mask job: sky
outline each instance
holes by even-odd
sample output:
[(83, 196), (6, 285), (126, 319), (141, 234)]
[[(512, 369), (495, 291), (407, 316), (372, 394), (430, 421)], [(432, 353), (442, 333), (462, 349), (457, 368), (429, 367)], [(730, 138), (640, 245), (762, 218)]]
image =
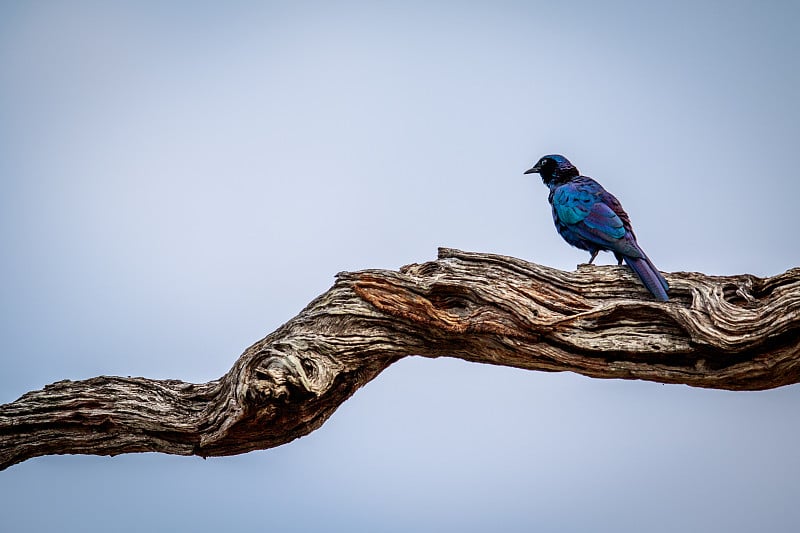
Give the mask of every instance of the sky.
[[(800, 10), (795, 2), (168, 2), (0, 1), (0, 341), (2, 345), (0, 404), (57, 380), (116, 374), (206, 382), (224, 374), (246, 347), (277, 328), (332, 285), (335, 273), (433, 260), (439, 246), (514, 256), (570, 271), (589, 257), (557, 237), (541, 180), (521, 174), (544, 154), (561, 153), (620, 198), (648, 255), (661, 270), (770, 276), (799, 265), (796, 161), (800, 129)], [(206, 459), (140, 453), (115, 457), (57, 456), (32, 459), (0, 473), (0, 529), (7, 531), (449, 531), (795, 531), (799, 521), (798, 386), (760, 392), (731, 392), (500, 368), (455, 360), (408, 357), (387, 370), (339, 408), (322, 429), (285, 446), (234, 457)]]

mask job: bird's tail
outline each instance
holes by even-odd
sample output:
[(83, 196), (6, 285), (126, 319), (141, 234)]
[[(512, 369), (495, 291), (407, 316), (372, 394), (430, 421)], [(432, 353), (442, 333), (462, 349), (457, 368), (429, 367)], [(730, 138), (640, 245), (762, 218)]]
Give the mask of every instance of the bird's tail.
[(642, 257), (636, 257), (624, 256), (625, 261), (636, 273), (642, 282), (646, 287), (655, 297), (658, 301), (669, 301), (667, 293), (669, 287), (666, 281), (647, 256), (643, 252)]

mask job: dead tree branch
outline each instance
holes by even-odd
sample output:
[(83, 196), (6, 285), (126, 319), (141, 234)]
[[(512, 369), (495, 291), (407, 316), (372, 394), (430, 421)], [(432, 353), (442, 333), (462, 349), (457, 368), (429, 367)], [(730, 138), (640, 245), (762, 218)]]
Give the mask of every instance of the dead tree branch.
[(574, 272), (566, 272), (504, 256), (440, 249), (438, 261), (403, 266), (399, 271), (371, 270), (339, 274), (332, 288), (309, 304), (300, 314), (246, 350), (226, 375), (210, 383), (194, 384), (177, 381), (102, 376), (82, 381), (60, 381), (0, 407), (0, 470), (35, 456), (54, 454), (115, 454), (150, 451), (184, 455), (221, 456), (278, 446), (319, 428), (342, 402), (394, 362), (405, 356), (448, 357), (542, 371), (570, 371), (597, 378), (637, 379), (733, 390), (768, 389), (800, 381), (800, 267), (767, 279), (746, 275), (718, 277), (695, 273), (668, 273), (671, 302), (655, 303), (626, 267), (583, 266)]

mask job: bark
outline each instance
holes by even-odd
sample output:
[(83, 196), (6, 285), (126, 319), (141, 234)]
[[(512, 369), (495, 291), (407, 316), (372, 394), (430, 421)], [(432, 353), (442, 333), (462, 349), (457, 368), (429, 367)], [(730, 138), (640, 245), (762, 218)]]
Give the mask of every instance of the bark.
[(223, 456), (281, 445), (317, 429), (352, 393), (404, 356), (449, 357), (539, 371), (570, 371), (597, 378), (637, 379), (732, 390), (768, 389), (800, 381), (800, 267), (767, 279), (746, 275), (724, 277), (682, 272), (665, 275), (671, 286), (670, 303), (655, 302), (627, 267), (581, 265), (576, 272), (566, 272), (504, 256), (440, 249), (438, 261), (403, 266), (399, 271), (373, 270), (339, 274), (332, 288), (309, 304), (300, 314), (246, 350), (223, 378), (202, 385), (178, 381), (103, 376), (81, 381), (60, 381), (0, 407), (0, 470), (35, 456), (54, 454), (115, 454), (150, 451), (184, 455)]

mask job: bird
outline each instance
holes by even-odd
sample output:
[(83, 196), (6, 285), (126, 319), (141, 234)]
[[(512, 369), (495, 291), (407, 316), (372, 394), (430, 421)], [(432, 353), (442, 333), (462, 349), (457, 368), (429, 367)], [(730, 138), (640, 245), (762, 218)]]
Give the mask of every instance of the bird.
[(579, 171), (566, 157), (556, 154), (542, 156), (533, 167), (527, 170), (524, 174), (538, 173), (549, 190), (548, 200), (552, 207), (552, 215), (557, 231), (568, 244), (591, 253), (588, 264), (592, 264), (600, 251), (612, 251), (620, 266), (624, 260), (658, 301), (668, 301), (669, 286), (664, 278), (639, 245), (632, 228), (630, 219), (617, 198), (606, 190), (594, 179), (581, 175)]

